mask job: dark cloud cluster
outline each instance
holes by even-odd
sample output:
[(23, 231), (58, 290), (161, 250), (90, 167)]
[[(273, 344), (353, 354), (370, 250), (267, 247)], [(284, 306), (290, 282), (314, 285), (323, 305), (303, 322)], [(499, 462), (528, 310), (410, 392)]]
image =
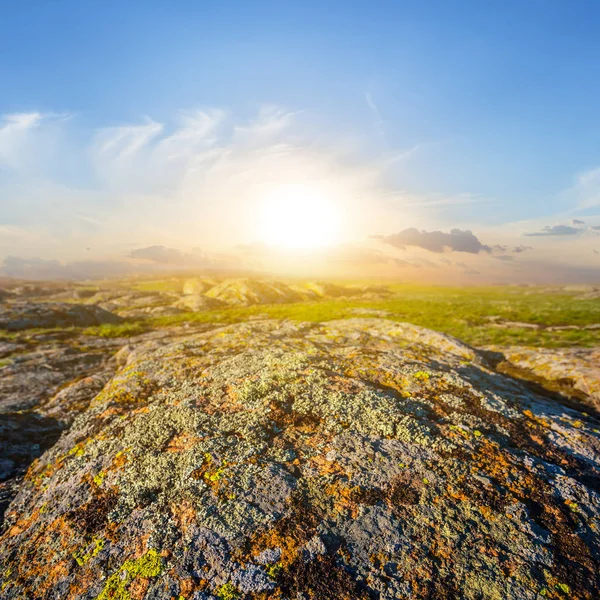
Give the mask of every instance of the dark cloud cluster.
[(513, 253), (522, 253), (526, 251), (531, 250), (534, 248), (530, 246), (520, 245), (519, 246), (515, 246), (512, 250)]
[(531, 237), (536, 236), (573, 236), (589, 234), (591, 232), (595, 232), (600, 231), (600, 225), (595, 226), (585, 227), (585, 222), (579, 219), (572, 219), (570, 225), (561, 224), (552, 226), (544, 226), (541, 231), (528, 233), (523, 234)]
[[(531, 246), (518, 245), (512, 248), (512, 253), (521, 253), (533, 249)], [(508, 250), (508, 245), (495, 245), (491, 248), (493, 252), (498, 252), (505, 255)], [(499, 258), (501, 257), (496, 257)]]
[(510, 255), (499, 255), (494, 257), (496, 259), (505, 262), (509, 262), (514, 260), (514, 257)]
[(524, 235), (531, 237), (548, 236), (569, 236), (581, 234), (582, 230), (580, 227), (575, 227), (568, 225), (556, 225), (554, 226), (545, 226), (541, 231), (537, 232), (525, 233)]
[(415, 228), (408, 228), (398, 233), (387, 236), (373, 236), (377, 239), (394, 247), (403, 249), (407, 246), (421, 247), (432, 252), (441, 253), (446, 251), (461, 252), (476, 254), (483, 252), (492, 253), (492, 248), (481, 243), (477, 237), (469, 230), (452, 229), (449, 233), (438, 231), (429, 232), (424, 230), (419, 230)]

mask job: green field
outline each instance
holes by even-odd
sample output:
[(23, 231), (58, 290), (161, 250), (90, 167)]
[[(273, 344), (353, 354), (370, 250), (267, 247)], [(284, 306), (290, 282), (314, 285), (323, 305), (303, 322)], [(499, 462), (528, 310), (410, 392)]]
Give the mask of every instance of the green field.
[[(492, 345), (522, 345), (552, 347), (600, 345), (600, 330), (578, 329), (555, 331), (546, 329), (536, 330), (522, 326), (504, 327), (494, 326), (493, 320), (541, 325), (545, 327), (568, 326), (583, 327), (600, 323), (600, 299), (578, 299), (575, 292), (549, 291), (542, 288), (500, 287), (451, 287), (395, 284), (387, 286), (394, 294), (387, 298), (369, 300), (335, 299), (287, 304), (261, 305), (182, 314), (174, 316), (151, 318), (144, 321), (133, 321), (117, 326), (103, 326), (86, 330), (88, 334), (106, 336), (120, 336), (135, 335), (147, 330), (189, 323), (231, 323), (243, 321), (251, 317), (265, 317), (315, 322), (364, 316), (380, 316), (360, 313), (368, 310), (385, 312), (385, 318), (409, 322), (453, 335), (470, 344), (477, 346)], [(168, 282), (159, 281), (143, 284), (144, 289), (152, 289), (152, 283), (164, 290)], [(175, 287), (177, 282), (169, 281), (169, 285)]]

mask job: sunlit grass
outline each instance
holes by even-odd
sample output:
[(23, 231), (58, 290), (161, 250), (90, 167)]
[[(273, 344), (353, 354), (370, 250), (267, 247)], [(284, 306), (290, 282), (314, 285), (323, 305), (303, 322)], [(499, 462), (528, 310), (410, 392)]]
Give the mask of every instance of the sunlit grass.
[(262, 305), (153, 318), (148, 321), (154, 327), (162, 327), (184, 323), (236, 323), (259, 315), (270, 318), (315, 322), (362, 316), (355, 309), (370, 309), (390, 313), (385, 317), (398, 321), (404, 321), (451, 334), (472, 345), (525, 345), (550, 347), (555, 346), (591, 346), (600, 344), (600, 330), (541, 331), (518, 327), (499, 328), (493, 327), (488, 317), (499, 317), (504, 321), (542, 324), (548, 326), (574, 325), (583, 326), (600, 322), (600, 300), (575, 300), (571, 294), (527, 293), (519, 288), (449, 288), (405, 285), (392, 287), (398, 295), (388, 299), (370, 301), (345, 299), (290, 304)]
[[(196, 324), (210, 323), (219, 324), (237, 323), (253, 318), (291, 319), (297, 321), (317, 322), (371, 316), (357, 313), (364, 310), (385, 311), (385, 318), (397, 321), (404, 321), (453, 335), (467, 343), (477, 346), (494, 345), (521, 345), (546, 347), (589, 346), (600, 346), (600, 330), (573, 330), (561, 331), (535, 330), (518, 326), (494, 327), (491, 316), (505, 322), (540, 324), (546, 326), (584, 326), (600, 323), (600, 300), (579, 300), (574, 293), (550, 292), (544, 289), (494, 286), (484, 287), (449, 287), (409, 284), (394, 284), (386, 286), (395, 294), (387, 298), (365, 299), (342, 298), (287, 304), (258, 305), (199, 312), (187, 312), (176, 315), (127, 320), (119, 324), (106, 324), (92, 327), (2, 332), (0, 338), (8, 342), (19, 338), (59, 333), (76, 335), (80, 333), (103, 338), (133, 337), (154, 329), (181, 325), (185, 323)], [(135, 284), (136, 289), (157, 290), (182, 289), (183, 279), (170, 279), (143, 281)], [(364, 281), (355, 285), (365, 285)]]
[(130, 286), (130, 289), (138, 291), (151, 292), (172, 292), (181, 293), (183, 288), (184, 280), (180, 279), (168, 278), (170, 279), (158, 280), (154, 280), (142, 281), (134, 283)]
[(107, 338), (130, 337), (142, 334), (151, 329), (150, 324), (145, 321), (130, 321), (118, 324), (105, 324), (85, 328), (82, 332), (84, 335)]

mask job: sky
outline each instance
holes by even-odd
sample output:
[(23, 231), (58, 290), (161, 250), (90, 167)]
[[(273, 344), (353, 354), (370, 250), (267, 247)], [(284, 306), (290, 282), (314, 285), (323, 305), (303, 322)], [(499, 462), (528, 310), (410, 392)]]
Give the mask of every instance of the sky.
[[(118, 260), (143, 247), (164, 246), (188, 254), (243, 255), (248, 261), (268, 261), (265, 246), (294, 241), (287, 250), (329, 241), (328, 253), (360, 248), (390, 269), (424, 260), (443, 268), (445, 261), (473, 276), (496, 271), (501, 279), (531, 276), (542, 265), (555, 265), (565, 278), (600, 281), (600, 208), (600, 6), (596, 0), (453, 0), (352, 2), (152, 1), (1, 0), (0, 43), (0, 259), (79, 261)], [(432, 231), (451, 236), (442, 245), (430, 243)], [(473, 232), (480, 246), (469, 247), (467, 235), (450, 231)]]

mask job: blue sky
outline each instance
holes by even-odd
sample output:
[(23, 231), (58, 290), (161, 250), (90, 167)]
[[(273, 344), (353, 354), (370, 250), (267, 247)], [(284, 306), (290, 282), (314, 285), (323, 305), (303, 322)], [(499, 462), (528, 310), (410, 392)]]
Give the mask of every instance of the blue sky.
[[(263, 108), (277, 106), (293, 115), (297, 124), (286, 140), (346, 154), (352, 149), (354, 163), (381, 165), (388, 157), (403, 156), (381, 171), (378, 188), (425, 198), (471, 198), (468, 203), (441, 202), (437, 214), (422, 214), (420, 223), (398, 223), (396, 230), (406, 226), (463, 226), (498, 227), (508, 223), (540, 220), (540, 228), (574, 217), (594, 220), (599, 202), (592, 200), (600, 191), (600, 175), (594, 174), (600, 163), (600, 4), (594, 0), (449, 0), (357, 2), (226, 2), (127, 2), (3, 0), (0, 28), (0, 115), (38, 114), (44, 123), (54, 120), (54, 133), (43, 138), (49, 147), (44, 157), (27, 160), (27, 169), (0, 155), (0, 224), (27, 227), (27, 218), (15, 206), (14, 185), (38, 179), (69, 188), (98, 192), (111, 188), (98, 175), (98, 169), (82, 160), (99, 131), (151, 122), (164, 124), (163, 135), (176, 129), (179, 116), (197, 111), (224, 111), (235, 124), (254, 123)], [(43, 210), (44, 196), (38, 185), (39, 205)]]

